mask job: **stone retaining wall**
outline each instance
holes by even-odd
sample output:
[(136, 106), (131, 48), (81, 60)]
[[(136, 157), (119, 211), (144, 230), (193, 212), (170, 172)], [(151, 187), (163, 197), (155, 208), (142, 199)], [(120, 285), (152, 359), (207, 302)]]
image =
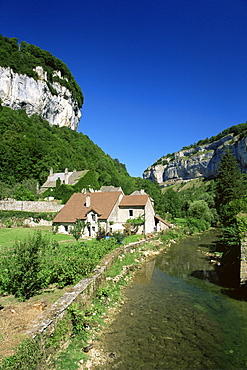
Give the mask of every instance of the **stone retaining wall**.
[(61, 297), (48, 309), (34, 321), (31, 325), (29, 330), (25, 334), (34, 339), (38, 334), (48, 334), (52, 333), (57, 322), (61, 320), (64, 316), (69, 306), (74, 302), (80, 301), (85, 309), (86, 308), (93, 296), (95, 292), (103, 281), (105, 280), (106, 271), (110, 268), (112, 264), (119, 255), (131, 251), (131, 249), (136, 247), (149, 241), (145, 239), (138, 242), (128, 244), (128, 245), (120, 247), (115, 250), (108, 255), (105, 261), (101, 265), (99, 269), (95, 269), (95, 274), (91, 277), (82, 280), (71, 289), (71, 292), (66, 293)]
[(3, 200), (5, 201), (0, 201), (0, 210), (10, 210), (17, 211), (38, 212), (58, 212), (65, 206), (63, 205), (55, 203), (57, 202), (41, 201), (25, 201), (7, 200)]
[(240, 285), (246, 285), (247, 283), (247, 241), (246, 239), (242, 241), (241, 246), (240, 271)]

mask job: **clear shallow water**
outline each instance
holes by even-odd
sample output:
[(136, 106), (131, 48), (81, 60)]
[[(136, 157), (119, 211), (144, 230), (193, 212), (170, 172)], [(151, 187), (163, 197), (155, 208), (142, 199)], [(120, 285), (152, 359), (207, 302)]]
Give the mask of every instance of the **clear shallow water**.
[(232, 299), (222, 293), (222, 287), (191, 275), (197, 275), (204, 271), (211, 275), (213, 268), (201, 251), (208, 251), (211, 244), (216, 238), (216, 233), (211, 231), (201, 236), (190, 238), (172, 246), (168, 253), (159, 255), (156, 259), (145, 264), (135, 277), (133, 283), (126, 291), (127, 301), (114, 321), (106, 331), (102, 340), (105, 352), (114, 353), (115, 357), (110, 364), (104, 365), (104, 369), (142, 369), (146, 370), (155, 369), (247, 369), (247, 302)]

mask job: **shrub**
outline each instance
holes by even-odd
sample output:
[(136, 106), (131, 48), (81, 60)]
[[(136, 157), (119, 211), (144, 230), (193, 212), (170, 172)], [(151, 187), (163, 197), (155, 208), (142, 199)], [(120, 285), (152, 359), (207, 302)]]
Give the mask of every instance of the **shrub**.
[(79, 238), (83, 235), (85, 229), (89, 224), (89, 223), (79, 219), (77, 219), (75, 224), (73, 228), (70, 231), (70, 235), (71, 233), (78, 242)]
[(207, 221), (203, 219), (198, 219), (190, 217), (189, 219), (188, 217), (188, 221), (187, 223), (189, 231), (192, 234), (197, 232), (201, 232), (206, 230), (210, 228), (210, 223)]
[(45, 288), (51, 284), (56, 284), (61, 288), (68, 285), (77, 283), (83, 276), (87, 276), (96, 266), (100, 261), (103, 256), (118, 246), (118, 242), (114, 237), (107, 240), (104, 239), (87, 244), (83, 242), (77, 242), (76, 244), (58, 243), (49, 239), (38, 232), (32, 237), (22, 242), (18, 242), (0, 258), (0, 288), (2, 292), (7, 292), (14, 295), (22, 300), (27, 299), (35, 294), (40, 289)]
[(206, 201), (204, 200), (196, 200), (191, 203), (188, 210), (188, 215), (195, 219), (202, 220), (202, 219), (210, 223), (213, 219), (213, 215)]
[(27, 339), (20, 344), (21, 345), (17, 348), (17, 352), (13, 355), (7, 358), (3, 359), (0, 365), (0, 370), (33, 370), (37, 369), (38, 364), (39, 364), (42, 357), (42, 351), (40, 346), (37, 340)]
[(1, 259), (0, 264), (0, 268), (1, 272), (0, 277), (0, 282), (2, 289), (14, 295), (22, 300), (24, 300), (34, 295), (41, 286), (41, 280), (39, 274), (41, 268), (40, 264), (42, 253), (46, 247), (47, 239), (42, 237), (40, 232), (37, 232), (36, 234), (28, 239), (21, 242), (16, 242), (13, 248), (8, 251)]

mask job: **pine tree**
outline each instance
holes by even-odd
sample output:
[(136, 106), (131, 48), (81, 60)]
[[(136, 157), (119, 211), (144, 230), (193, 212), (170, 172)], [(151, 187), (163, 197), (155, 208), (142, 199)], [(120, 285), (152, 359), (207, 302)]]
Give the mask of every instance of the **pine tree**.
[(222, 157), (218, 176), (216, 180), (216, 207), (218, 211), (219, 215), (221, 215), (227, 205), (232, 201), (241, 199), (243, 196), (245, 191), (244, 180), (239, 168), (237, 161), (235, 157), (228, 147), (227, 147), (225, 152)]
[(228, 147), (222, 157), (219, 171), (219, 175), (216, 181), (216, 206), (222, 225), (222, 230), (223, 232), (221, 240), (224, 250), (221, 262), (221, 266), (225, 281), (230, 287), (235, 287), (239, 286), (240, 256), (240, 246), (241, 242), (237, 225), (237, 220), (236, 216), (241, 210), (241, 201), (243, 198), (245, 189), (243, 176), (241, 173), (236, 160), (229, 148)]

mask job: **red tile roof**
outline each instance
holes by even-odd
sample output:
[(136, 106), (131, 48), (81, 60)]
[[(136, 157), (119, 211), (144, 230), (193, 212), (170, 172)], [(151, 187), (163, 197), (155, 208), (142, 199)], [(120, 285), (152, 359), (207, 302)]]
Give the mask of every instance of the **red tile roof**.
[(143, 194), (145, 195), (127, 195), (123, 197), (119, 205), (120, 206), (145, 206), (148, 200), (149, 196), (148, 194)]
[[(116, 192), (100, 192), (81, 194), (83, 193), (76, 193), (72, 195), (72, 196), (62, 209), (56, 216), (53, 221), (55, 223), (59, 222), (74, 223), (78, 219), (86, 219), (86, 215), (91, 209), (98, 213), (100, 219), (107, 219), (109, 216), (114, 206), (117, 202), (119, 198), (123, 193), (120, 191)], [(86, 208), (86, 195), (90, 195), (90, 206)]]

